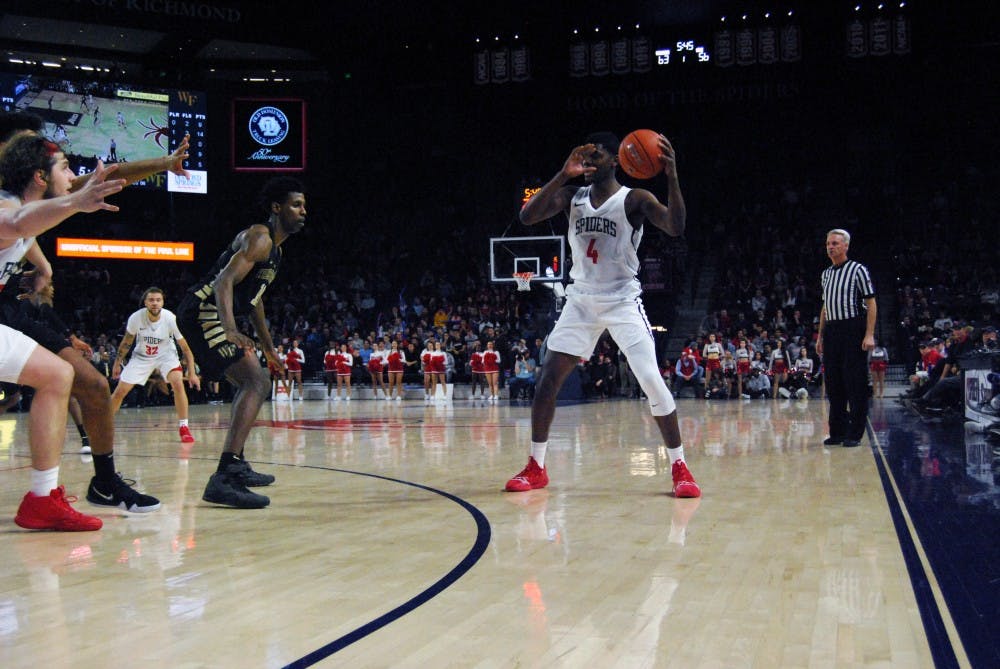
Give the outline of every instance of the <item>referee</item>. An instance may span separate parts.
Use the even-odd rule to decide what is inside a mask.
[[[868,269],[862,264],[847,258],[851,235],[843,229],[833,229],[826,234],[826,252],[833,264],[822,272],[822,304],[816,351],[823,359],[826,390],[830,405],[829,414],[829,437],[824,441],[824,445],[858,446],[866,428],[869,394],[868,383],[867,352],[874,347],[874,330],[877,313],[874,287]]]

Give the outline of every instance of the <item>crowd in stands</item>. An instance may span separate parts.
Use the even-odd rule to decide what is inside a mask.
[[[316,224],[302,238],[289,241],[279,276],[264,300],[273,341],[287,351],[295,339],[304,354],[302,376],[305,381],[323,381],[325,351],[345,343],[353,356],[352,375],[355,385],[371,386],[368,363],[379,342],[388,350],[395,341],[406,358],[403,383],[423,384],[421,353],[430,341],[440,341],[447,354],[447,382],[468,383],[472,381],[471,355],[474,350],[485,350],[489,341],[500,354],[500,385],[513,384],[514,395],[530,399],[537,367],[541,362],[539,347],[558,315],[552,291],[536,286],[526,292],[518,291],[513,283],[491,283],[487,275],[489,230],[471,226],[446,232],[445,242],[423,250],[421,234],[394,233],[378,227],[356,230],[349,249],[340,246],[334,233]],[[190,265],[130,262],[99,262],[58,258],[53,261],[56,308],[73,331],[94,347],[94,363],[109,376],[128,314],[140,307],[143,291],[152,284],[165,290],[165,308],[174,309],[187,288],[198,280],[198,270]],[[208,265],[214,259],[208,242],[199,245],[201,264]],[[582,361],[581,373],[602,365],[597,351],[591,361]],[[610,395],[610,381],[597,382],[595,394]],[[601,348],[609,358],[616,354],[608,337]],[[649,244],[649,253],[666,253],[665,245]],[[676,261],[662,259],[662,267],[676,267]],[[192,397],[193,401],[215,398],[203,390],[204,397]],[[167,227],[154,219],[150,228]],[[357,250],[372,248],[370,255]],[[666,278],[677,276],[676,268]]]

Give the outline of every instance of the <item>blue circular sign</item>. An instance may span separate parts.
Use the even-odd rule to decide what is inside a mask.
[[[289,130],[289,120],[283,111],[273,106],[265,106],[258,109],[251,115],[248,126],[251,137],[258,143],[264,146],[275,146],[285,139]]]

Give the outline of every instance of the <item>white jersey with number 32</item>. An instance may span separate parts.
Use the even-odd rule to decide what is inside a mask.
[[[570,204],[568,236],[573,262],[570,276],[574,281],[567,289],[567,294],[618,296],[625,298],[637,297],[641,292],[641,286],[637,277],[639,270],[639,260],[637,254],[643,231],[642,226],[634,229],[628,221],[625,209],[625,201],[630,189],[623,186],[598,208],[593,207],[591,201],[591,186],[579,188]]]
[[[184,339],[177,326],[175,315],[166,309],[161,310],[159,319],[153,323],[148,317],[148,311],[144,308],[133,313],[127,321],[126,332],[135,337],[135,347],[133,351],[133,357],[146,358],[177,358],[177,352],[174,342]]]

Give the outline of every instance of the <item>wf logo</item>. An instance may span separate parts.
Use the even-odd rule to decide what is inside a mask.
[[[192,107],[197,103],[198,97],[194,95],[187,91],[178,91],[177,93],[178,99],[182,102],[186,104],[190,107]]]

